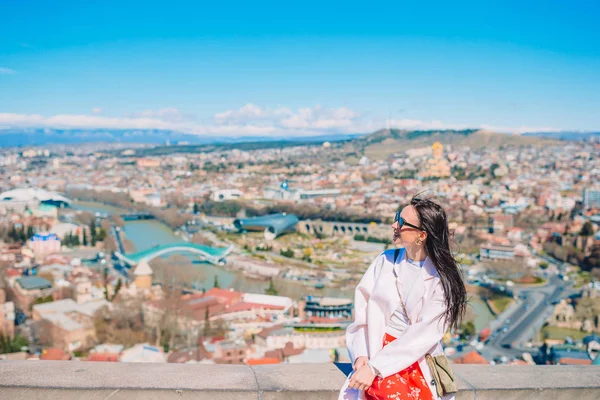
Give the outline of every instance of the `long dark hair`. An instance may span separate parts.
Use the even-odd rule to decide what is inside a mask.
[[[442,207],[430,199],[414,197],[410,203],[416,210],[420,220],[421,226],[427,233],[426,245],[427,255],[435,266],[443,286],[446,306],[445,323],[450,328],[458,328],[463,317],[467,303],[467,294],[460,266],[453,255],[450,246],[450,234],[446,212]]]

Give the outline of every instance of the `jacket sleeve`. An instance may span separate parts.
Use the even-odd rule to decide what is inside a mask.
[[[360,281],[355,290],[354,309],[354,322],[348,326],[346,330],[346,343],[353,365],[357,357],[369,356],[367,336],[367,305],[376,281],[377,274],[381,269],[385,257],[382,253],[372,262]]]
[[[436,345],[444,336],[446,329],[443,315],[446,309],[443,287],[439,281],[434,287],[433,293],[424,306],[419,321],[408,326],[402,334],[382,349],[370,360],[370,364],[376,369],[383,378],[395,374],[411,365],[422,357]]]

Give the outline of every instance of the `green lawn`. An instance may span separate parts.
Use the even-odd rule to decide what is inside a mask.
[[[492,299],[490,299],[490,302],[494,311],[497,315],[503,312],[513,301],[513,299],[509,297],[506,297],[502,296],[504,297],[499,297]]]
[[[565,328],[561,328],[552,326],[546,326],[542,328],[542,335],[546,336],[550,339],[563,339],[568,336],[569,336],[575,340],[580,340],[589,335],[588,333],[577,330]]]

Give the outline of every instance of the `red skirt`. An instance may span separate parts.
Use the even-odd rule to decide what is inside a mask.
[[[373,382],[370,388],[365,391],[365,396],[366,400],[381,400],[385,399],[404,400],[433,400],[434,398],[417,361],[413,364],[399,372],[386,378],[376,377]],[[384,347],[396,339],[396,338],[386,333],[383,342]]]

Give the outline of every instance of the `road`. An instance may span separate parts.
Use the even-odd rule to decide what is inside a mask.
[[[525,351],[531,351],[525,345],[541,327],[551,313],[554,307],[552,303],[567,297],[572,293],[569,289],[570,283],[563,280],[556,276],[552,276],[545,287],[521,289],[518,294],[525,298],[519,298],[519,304],[509,317],[510,321],[507,325],[502,321],[503,327],[507,327],[504,333],[502,327],[496,331],[487,343],[486,348],[492,352],[496,356],[500,355],[515,356],[520,355]]]

